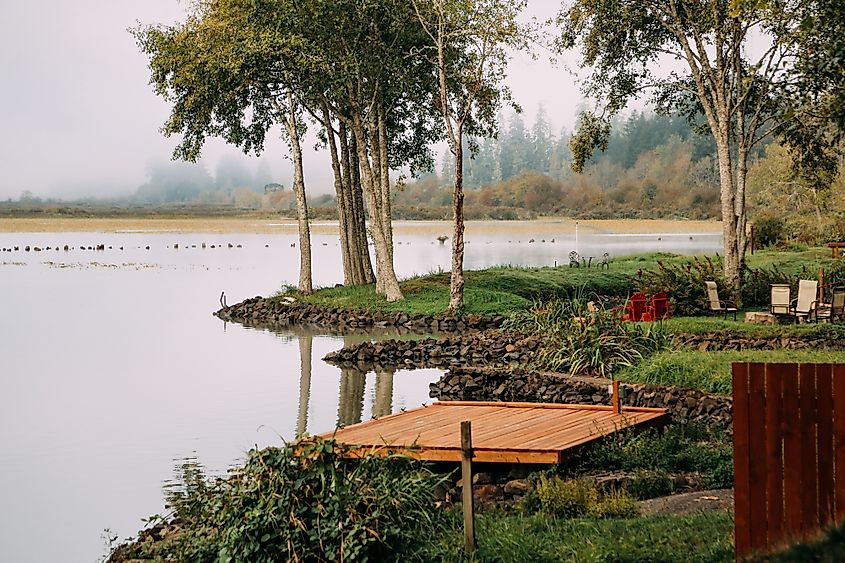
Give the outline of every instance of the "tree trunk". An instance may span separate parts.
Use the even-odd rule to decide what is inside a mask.
[[[720,195],[722,219],[724,246],[724,272],[727,283],[736,291],[740,286],[739,270],[740,266],[740,256],[738,244],[737,227],[735,216],[735,187],[729,138],[726,127],[724,131],[714,132],[714,136],[717,148],[720,183]]]
[[[362,276],[356,274],[353,255],[356,248],[350,234],[351,207],[348,203],[348,186],[344,186],[343,175],[330,112],[324,101],[323,106],[323,123],[331,159],[331,164],[334,177],[334,184],[336,196],[336,206],[338,214],[338,228],[345,285],[360,284]]]
[[[361,262],[361,269],[363,273],[363,283],[372,285],[375,281],[375,277],[369,251],[369,244],[366,226],[366,215],[363,197],[363,190],[360,178],[360,167],[357,152],[357,144],[354,135],[349,135],[346,126],[341,122],[341,144],[343,153],[347,158],[344,177],[348,176],[354,221],[354,232],[358,255]]]
[[[464,229],[465,231],[463,212],[464,195],[463,190],[463,160],[462,131],[459,125],[456,133],[457,141],[454,145],[455,178],[453,192],[454,228],[452,242],[452,264],[450,280],[450,297],[448,309],[451,313],[458,313],[464,306],[464,277],[463,270],[464,248]]]
[[[393,254],[394,250],[393,241],[392,216],[392,203],[390,189],[389,164],[386,116],[383,106],[379,104],[378,120],[379,156],[379,185],[381,192],[381,218],[384,231],[387,239],[391,262],[393,262]]]
[[[313,291],[311,264],[311,254],[310,231],[307,202],[306,202],[302,154],[297,122],[296,102],[291,92],[288,92],[288,118],[285,123],[291,146],[294,168],[293,190],[296,198],[300,256],[300,270],[298,290],[302,293],[309,294]]]
[[[380,219],[382,211],[379,204],[378,181],[369,160],[367,152],[367,138],[360,114],[354,114],[352,121],[353,133],[356,139],[358,160],[362,186],[367,205],[374,242],[376,259],[376,282],[377,292],[385,296],[388,301],[397,301],[403,298],[393,266],[392,257],[387,237]]]

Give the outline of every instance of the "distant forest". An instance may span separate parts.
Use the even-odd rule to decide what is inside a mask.
[[[513,219],[517,209],[523,214],[564,215],[587,217],[664,217],[709,218],[719,216],[719,191],[714,144],[710,135],[698,135],[686,119],[659,115],[649,112],[636,112],[614,123],[607,151],[595,153],[584,173],[576,174],[571,171],[570,134],[565,129],[555,135],[541,107],[532,126],[527,126],[521,114],[514,114],[504,121],[497,139],[471,140],[466,149],[475,153],[473,158],[464,160],[464,178],[469,214]],[[439,173],[419,178],[398,191],[396,199],[397,208],[408,206],[435,207],[448,206],[451,197],[452,169],[451,154],[447,152],[439,166]]]
[[[585,218],[674,218],[701,219],[719,218],[719,188],[714,145],[710,134],[700,134],[683,118],[638,111],[614,122],[607,150],[595,153],[582,174],[571,172],[570,134],[566,129],[554,133],[542,107],[530,126],[519,113],[500,118],[500,131],[496,139],[472,139],[466,147],[474,156],[465,160],[466,212],[469,219],[524,219],[546,215],[561,215]],[[147,180],[130,198],[109,203],[126,204],[230,206],[237,210],[261,210],[292,214],[296,204],[291,189],[275,182],[269,167],[262,163],[254,173],[240,159],[222,158],[212,174],[200,166],[179,162],[163,162],[149,166]],[[818,195],[795,187],[782,149],[776,145],[763,145],[753,157],[749,179],[749,205],[752,215],[772,208],[805,207],[816,220],[832,200],[838,200],[838,180],[829,194]],[[430,174],[398,182],[392,214],[399,219],[451,219],[452,154],[446,152]],[[335,217],[334,196],[326,193],[308,197],[314,219],[331,219]],[[25,192],[21,202],[42,201]]]
[[[572,173],[568,130],[554,132],[541,106],[532,124],[527,124],[520,113],[500,117],[500,131],[496,139],[469,139],[466,150],[474,156],[465,160],[464,172],[468,218],[518,219],[542,215],[568,215],[584,217],[666,217],[703,218],[719,217],[718,173],[715,162],[715,149],[711,135],[699,135],[685,119],[638,111],[614,123],[607,151],[597,152],[583,174]],[[150,166],[147,182],[138,188],[130,202],[156,204],[192,203],[234,206],[241,209],[292,210],[295,206],[292,190],[274,182],[267,166],[261,166],[254,174],[237,159],[221,159],[213,175],[203,168],[175,161]],[[400,181],[395,192],[394,216],[408,219],[450,219],[452,153],[446,152],[429,175]],[[325,194],[308,197],[316,218],[331,218],[334,195]]]

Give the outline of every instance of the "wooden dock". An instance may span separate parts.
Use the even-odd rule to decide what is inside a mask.
[[[373,450],[379,453],[402,452],[423,460],[457,462],[461,460],[461,445],[460,426],[462,421],[472,421],[473,462],[551,464],[560,462],[570,450],[601,438],[626,427],[639,427],[662,422],[667,416],[664,409],[628,407],[617,415],[610,406],[456,401],[446,401],[356,424],[321,435],[325,438],[335,437],[339,442],[362,447],[361,452]]]

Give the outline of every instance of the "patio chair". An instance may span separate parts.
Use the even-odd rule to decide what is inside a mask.
[[[667,295],[665,292],[658,292],[653,295],[651,305],[649,309],[651,320],[655,321],[668,319],[670,318],[669,303]]]
[[[792,300],[790,304],[791,313],[796,323],[803,319],[810,320],[815,314],[818,304],[817,298],[818,280],[799,280],[798,297]]]
[[[730,302],[720,300],[718,293],[717,286],[715,281],[705,281],[707,295],[709,303],[710,312],[723,314],[726,321],[728,313],[732,313],[735,321],[738,310],[734,304]]]
[[[790,286],[787,284],[771,284],[770,314],[775,315],[790,315],[791,313]]]
[[[622,320],[629,321],[638,322],[642,320],[643,316],[647,311],[647,299],[645,294],[639,292],[632,295],[626,307],[628,312],[623,315]]]
[[[817,308],[814,315],[814,321],[825,320],[832,323],[834,319],[841,321],[845,318],[845,287],[835,287],[832,291],[832,298],[830,304],[820,304]]]

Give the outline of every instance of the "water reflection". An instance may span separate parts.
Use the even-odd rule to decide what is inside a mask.
[[[334,427],[327,427],[324,417],[314,421],[312,415],[313,407],[325,403],[326,396],[317,389],[328,381],[327,371],[336,373],[338,384],[335,426],[341,427],[359,423],[366,419],[390,415],[395,409],[408,407],[405,400],[401,406],[396,407],[394,383],[397,368],[361,364],[338,367],[327,364],[318,357],[314,358],[315,353],[324,353],[325,347],[319,352],[315,352],[315,338],[323,342],[327,339],[334,343],[331,348],[335,350],[365,341],[374,341],[390,339],[419,339],[437,335],[410,332],[406,329],[392,327],[379,330],[357,330],[351,334],[329,336],[308,327],[296,327],[283,331],[271,331],[287,345],[297,344],[299,354],[299,389],[295,433],[297,438],[307,434],[319,434],[332,431]],[[438,377],[442,371],[433,370],[405,370],[410,378],[421,379],[424,386]],[[319,365],[317,380],[313,380],[312,375],[315,371],[315,365]],[[320,396],[312,396],[316,391]]]
[[[300,382],[298,410],[296,429],[296,437],[298,438],[306,433],[311,383],[311,373],[312,351],[313,336],[309,334],[298,334],[300,357]]]

